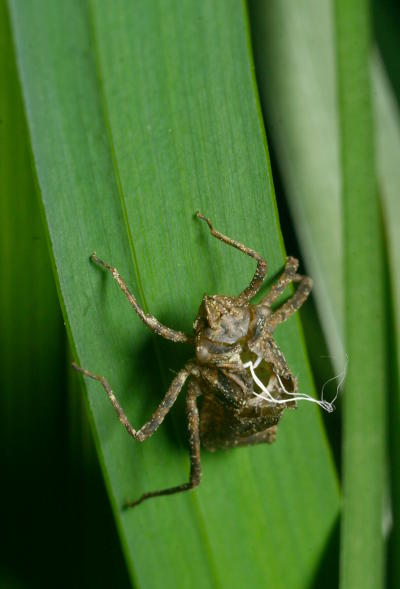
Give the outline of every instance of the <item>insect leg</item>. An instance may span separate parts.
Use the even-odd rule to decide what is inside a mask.
[[[296,311],[301,307],[308,297],[311,291],[312,285],[312,281],[309,277],[296,274],[293,279],[293,282],[298,282],[298,285],[294,295],[272,314],[268,320],[269,325],[274,329],[279,324],[285,321]]]
[[[166,339],[182,343],[192,343],[194,339],[182,332],[174,330],[161,324],[155,317],[150,314],[144,312],[133,295],[115,267],[113,267],[97,256],[94,252],[90,257],[91,261],[111,273],[113,277],[140,318],[146,325],[156,333]]]
[[[260,288],[264,280],[267,273],[267,263],[258,253],[237,241],[230,238],[215,230],[210,220],[197,211],[196,215],[207,223],[209,227],[211,235],[223,242],[243,252],[257,261],[257,267],[254,276],[249,285],[238,297],[238,302],[245,302],[253,298]]]
[[[143,494],[140,498],[134,501],[130,501],[125,504],[125,508],[134,507],[146,500],[154,497],[173,494],[186,491],[192,489],[200,484],[201,476],[200,445],[199,422],[199,414],[196,401],[201,392],[199,386],[196,381],[190,380],[188,387],[188,391],[186,401],[186,413],[188,424],[190,455],[190,461],[191,465],[189,482],[173,487]]]
[[[274,301],[282,294],[288,285],[296,279],[296,273],[299,265],[298,260],[292,257],[287,257],[285,267],[283,272],[272,286],[269,292],[266,296],[262,301],[261,304],[265,304],[270,307]]]
[[[84,375],[97,381],[103,386],[111,403],[115,410],[121,423],[132,437],[139,441],[144,441],[156,431],[175,402],[183,386],[191,371],[191,366],[188,364],[176,375],[163,399],[152,416],[149,421],[144,424],[139,430],[135,430],[132,426],[116,398],[107,380],[103,377],[92,373],[84,369],[73,363],[73,367]]]

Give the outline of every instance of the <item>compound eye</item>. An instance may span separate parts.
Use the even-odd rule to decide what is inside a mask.
[[[198,345],[196,349],[196,354],[197,358],[201,363],[205,363],[208,359],[209,355],[209,352],[206,346],[202,345]]]

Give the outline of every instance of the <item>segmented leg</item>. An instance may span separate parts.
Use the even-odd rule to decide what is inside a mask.
[[[189,363],[176,375],[163,399],[152,416],[149,421],[144,424],[139,430],[135,430],[119,404],[107,380],[103,377],[92,373],[87,370],[80,367],[73,362],[73,367],[84,375],[97,381],[104,387],[109,399],[117,414],[120,421],[130,435],[135,439],[142,442],[152,435],[156,431],[175,402],[186,380],[191,372],[192,367]]]
[[[309,277],[296,274],[292,281],[298,283],[297,288],[293,296],[272,314],[268,320],[269,325],[273,330],[279,324],[287,320],[295,312],[301,307],[308,297],[312,288],[312,281]]]
[[[238,304],[243,303],[253,298],[260,288],[265,278],[267,271],[267,262],[255,251],[215,230],[210,220],[204,216],[198,211],[196,214],[199,218],[205,221],[209,226],[211,235],[223,242],[241,251],[256,260],[257,260],[257,267],[254,276],[249,285],[238,297]]]
[[[146,325],[156,333],[166,339],[182,343],[193,343],[193,338],[182,332],[174,330],[161,324],[155,317],[150,314],[145,313],[142,309],[115,267],[113,267],[97,256],[95,252],[89,257],[93,262],[111,273],[113,277],[140,318]]]
[[[173,487],[143,494],[139,499],[126,503],[124,507],[134,507],[146,500],[154,497],[173,494],[186,491],[192,489],[200,484],[201,476],[200,446],[199,423],[199,414],[196,401],[201,392],[199,386],[195,380],[190,380],[188,387],[188,391],[186,401],[186,413],[188,425],[190,456],[190,461],[191,465],[189,482]]]
[[[294,281],[299,264],[298,260],[292,257],[287,257],[285,267],[282,273],[274,283],[266,297],[262,300],[261,304],[264,304],[270,307],[276,299],[281,295],[289,284]]]

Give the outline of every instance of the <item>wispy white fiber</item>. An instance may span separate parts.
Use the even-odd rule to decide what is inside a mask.
[[[315,403],[328,412],[332,412],[335,408],[334,403],[338,396],[345,379],[347,369],[348,359],[346,358],[345,366],[341,372],[324,383],[321,393],[321,399],[316,399],[306,394],[290,392],[285,387],[279,374],[273,373],[270,378],[267,387],[258,377],[255,371],[262,361],[262,357],[257,355],[257,360],[253,363],[251,360],[242,365],[249,369],[253,379],[257,386],[261,389],[262,393],[253,392],[256,397],[263,399],[273,404],[286,404],[288,400],[299,401],[307,401]],[[335,396],[331,402],[324,400],[324,390],[326,385],[330,382],[339,378],[339,380]],[[279,384],[279,389],[287,395],[292,399],[276,399],[271,393],[277,380]]]

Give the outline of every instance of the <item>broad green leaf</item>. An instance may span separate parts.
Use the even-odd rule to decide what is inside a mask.
[[[172,376],[192,353],[181,345],[161,341],[145,329],[113,282],[89,263],[88,256],[93,250],[119,268],[144,308],[174,327],[189,331],[204,292],[237,293],[248,283],[255,263],[211,238],[206,227],[192,216],[198,208],[211,217],[217,228],[261,251],[268,258],[271,277],[282,267],[284,259],[266,147],[252,71],[246,17],[241,2],[130,2],[119,0],[115,3],[41,0],[33,8],[20,0],[10,0],[14,34],[35,162],[65,317],[77,360],[84,366],[107,377],[135,427],[146,420],[162,397]],[[152,438],[142,445],[133,442],[122,428],[99,385],[86,382],[99,452],[113,508],[132,578],[138,587],[306,587],[314,575],[338,512],[338,494],[335,474],[317,411],[309,406],[286,414],[276,444],[202,456],[203,482],[199,489],[190,493],[156,499],[128,512],[121,509],[125,499],[138,497],[142,492],[180,483],[188,478],[188,462],[182,401]],[[281,328],[278,337],[304,392],[313,390],[297,318]]]

